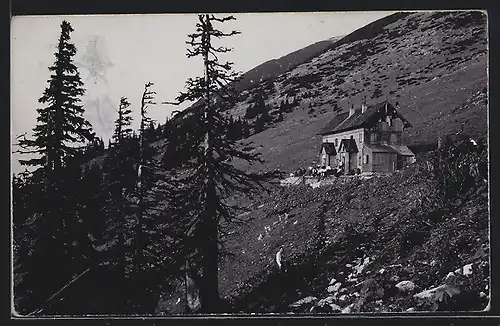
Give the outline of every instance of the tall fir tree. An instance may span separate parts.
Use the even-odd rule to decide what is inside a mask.
[[[23,149],[22,153],[33,153],[41,155],[41,157],[27,160],[20,160],[21,165],[34,166],[45,166],[48,180],[52,181],[52,186],[56,186],[58,173],[65,164],[67,158],[74,156],[76,150],[74,145],[79,142],[93,139],[94,135],[91,125],[84,117],[84,108],[80,103],[85,91],[78,69],[73,62],[73,58],[76,53],[76,48],[70,41],[70,33],[74,31],[69,22],[63,21],[61,25],[61,32],[57,48],[55,64],[48,68],[52,73],[48,81],[49,85],[39,99],[39,103],[48,105],[37,109],[38,115],[38,123],[33,130],[34,139],[27,139],[25,134],[20,137],[19,146]]]
[[[131,125],[132,119],[131,115],[132,111],[129,107],[130,107],[130,103],[126,97],[121,97],[119,106],[118,111],[118,116],[115,122],[115,128],[114,133],[112,137],[115,142],[122,145],[122,141],[131,137],[132,133]]]
[[[136,252],[136,271],[140,276],[143,262],[143,256],[142,251],[144,243],[143,234],[143,223],[145,207],[144,201],[146,186],[145,182],[147,166],[149,165],[147,158],[148,145],[147,141],[147,130],[148,126],[152,121],[147,112],[148,106],[156,104],[154,100],[156,92],[151,90],[151,88],[155,83],[149,82],[145,84],[143,95],[141,99],[141,110],[140,108],[141,119],[139,133],[139,160],[137,180],[137,193],[138,199],[137,203],[138,209],[137,213],[136,236],[135,248]]]
[[[220,257],[219,246],[228,223],[236,221],[235,207],[229,206],[226,201],[227,196],[235,192],[250,193],[260,182],[259,176],[236,169],[232,164],[234,157],[252,162],[260,161],[259,155],[239,150],[236,146],[235,141],[227,137],[229,121],[221,108],[233,105],[236,99],[236,93],[233,87],[239,76],[232,68],[232,62],[220,63],[217,54],[232,51],[225,47],[217,47],[212,44],[213,40],[240,34],[236,31],[226,33],[215,28],[213,23],[222,23],[236,19],[231,16],[220,18],[208,14],[199,16],[199,21],[196,25],[196,32],[190,35],[188,57],[201,56],[204,64],[204,77],[189,78],[186,83],[187,90],[179,95],[173,104],[179,104],[188,101],[202,101],[200,123],[195,125],[200,137],[190,140],[196,149],[190,161],[191,173],[185,178],[180,203],[177,212],[185,224],[187,238],[185,239],[182,252],[186,261],[186,284],[197,283],[199,290],[201,312],[214,312],[219,310],[220,306],[218,284],[218,261]]]
[[[33,304],[39,303],[70,278],[73,272],[71,266],[76,263],[75,258],[82,253],[74,244],[79,242],[74,232],[79,218],[74,193],[68,192],[69,183],[79,179],[78,163],[82,158],[78,156],[82,143],[95,137],[91,125],[84,117],[84,108],[80,103],[85,91],[77,68],[73,62],[73,58],[76,53],[76,48],[70,41],[70,35],[73,30],[69,22],[63,21],[60,26],[61,32],[55,54],[55,63],[48,68],[51,73],[48,86],[38,101],[45,106],[37,109],[37,124],[33,129],[33,138],[27,138],[26,134],[18,137],[19,153],[35,154],[39,157],[19,161],[24,166],[40,167],[32,174],[35,181],[44,185],[43,191],[32,194],[39,204],[36,218],[37,224],[29,227],[35,232],[32,247],[33,252],[24,265],[29,275],[26,277],[29,289],[33,294]]]

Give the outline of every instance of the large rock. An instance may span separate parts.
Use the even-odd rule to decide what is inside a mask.
[[[352,309],[354,305],[355,304],[352,304],[342,309],[341,312],[343,314],[348,314],[352,313]]]
[[[470,264],[464,265],[462,268],[463,275],[467,276],[472,274],[473,270],[473,265],[471,262]]]
[[[395,285],[398,290],[402,292],[411,292],[415,290],[416,286],[412,281],[405,280],[407,281],[402,281],[398,283]]]
[[[377,283],[375,279],[371,278],[366,280],[362,283],[360,293],[362,298],[367,299],[372,299],[376,300],[381,298],[383,297],[385,292],[383,288]]]
[[[328,287],[327,290],[330,293],[336,292],[340,289],[341,285],[341,284],[342,283],[339,282],[335,283],[335,284]]]
[[[334,303],[335,299],[335,297],[333,296],[329,296],[327,297],[322,299],[318,301],[316,305],[319,306],[325,306],[323,305]]]
[[[290,305],[291,308],[295,308],[303,306],[311,303],[317,300],[317,297],[312,296],[308,296],[308,297],[303,298],[295,302]]]
[[[332,312],[340,312],[342,311],[342,307],[341,307],[338,305],[334,303],[330,304],[329,303],[329,307],[330,307]]]
[[[461,291],[457,288],[453,286],[446,284],[444,284],[437,287],[422,291],[414,295],[414,298],[423,300],[427,300],[436,298],[440,300],[441,300],[442,296],[446,294],[448,297],[452,297],[455,295],[460,293]]]
[[[348,297],[346,294],[342,294],[338,299],[338,301],[340,304],[344,304],[347,303],[349,298]]]
[[[324,312],[340,312],[342,309],[339,305],[335,304],[335,296],[329,296],[327,297],[322,299],[317,302],[316,307],[321,309],[312,309],[312,310]]]

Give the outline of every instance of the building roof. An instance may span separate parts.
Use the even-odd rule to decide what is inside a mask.
[[[377,144],[369,144],[365,143],[364,146],[364,147],[369,149],[372,153],[397,153],[397,151],[391,147],[387,145]]]
[[[348,117],[349,113],[350,112],[342,112],[344,113],[339,113],[330,121],[327,124],[321,131],[321,135],[322,134],[330,133],[326,131],[334,130],[342,121],[343,121]]]
[[[337,152],[335,148],[335,144],[333,143],[322,143],[322,146],[320,150],[321,152],[324,147],[325,149],[325,151],[327,155],[333,156],[337,154]]]
[[[356,143],[354,139],[342,139],[340,145],[339,150],[340,152],[343,147],[345,151],[345,152],[352,153],[357,153],[358,151]]]
[[[406,156],[413,156],[415,155],[407,146],[403,145],[396,145],[390,144],[389,146],[395,150],[399,155]]]
[[[393,105],[387,101],[385,101],[368,106],[364,113],[361,109],[356,109],[350,117],[348,111],[337,115],[321,130],[320,134],[324,135],[327,134],[333,134],[348,130],[356,129],[370,125],[378,119],[380,115],[390,112],[394,113],[403,120],[405,127],[409,127],[412,125],[398,112],[397,112]]]

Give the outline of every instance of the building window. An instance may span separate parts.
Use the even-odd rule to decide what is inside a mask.
[[[369,155],[366,155],[365,160],[365,164],[369,164]]]
[[[338,145],[338,140],[339,139],[335,138],[335,147],[339,146]]]
[[[359,143],[362,143],[362,135],[360,132],[359,137]]]
[[[353,135],[350,135],[350,139],[353,139]]]

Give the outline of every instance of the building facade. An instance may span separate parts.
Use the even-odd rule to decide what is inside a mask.
[[[363,105],[357,111],[353,107],[347,112],[339,114],[331,121],[325,127],[321,132],[322,138],[322,144],[320,154],[320,165],[344,168],[344,173],[349,174],[361,172],[392,172],[401,169],[405,166],[414,162],[415,158],[414,153],[402,142],[404,129],[412,126],[397,110],[391,103],[386,101],[370,106]]]

